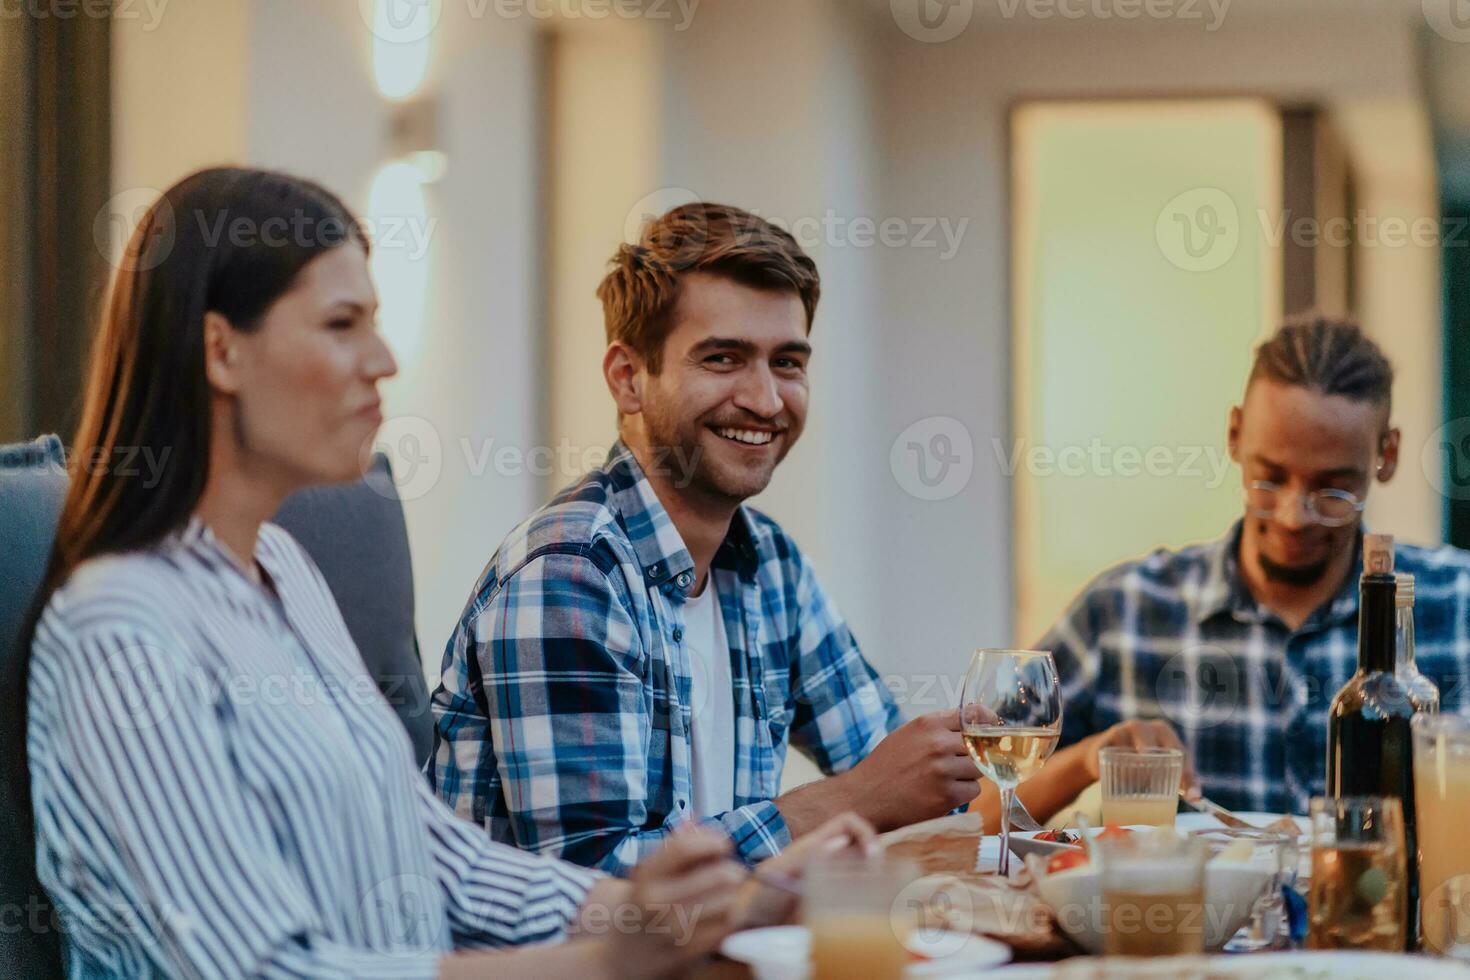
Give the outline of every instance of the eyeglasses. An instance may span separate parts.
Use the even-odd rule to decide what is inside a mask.
[[[1328,488],[1312,491],[1304,495],[1304,510],[1308,519],[1329,527],[1340,527],[1350,523],[1364,510],[1365,502],[1348,491]],[[1278,484],[1265,481],[1253,481],[1246,486],[1243,495],[1247,511],[1251,516],[1264,519],[1274,519],[1282,489]]]

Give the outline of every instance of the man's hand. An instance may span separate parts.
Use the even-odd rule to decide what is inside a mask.
[[[963,743],[958,709],[922,715],[889,734],[870,755],[840,778],[846,781],[852,808],[883,832],[945,814],[975,797],[979,773]]]
[[[1083,760],[1090,783],[1100,779],[1100,752],[1103,748],[1115,746],[1134,749],[1155,747],[1176,748],[1182,751],[1184,765],[1181,785],[1191,799],[1201,795],[1197,776],[1194,771],[1190,754],[1168,722],[1161,720],[1146,720],[1134,719],[1119,723],[1098,734],[1091,736],[1079,743],[1085,749]]]

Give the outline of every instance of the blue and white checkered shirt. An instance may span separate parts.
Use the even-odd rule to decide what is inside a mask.
[[[1162,718],[1172,722],[1191,753],[1207,797],[1236,810],[1306,813],[1311,795],[1324,795],[1328,711],[1334,696],[1356,670],[1359,560],[1340,592],[1293,631],[1253,597],[1239,575],[1236,557],[1241,523],[1223,538],[1177,551],[1157,550],[1143,559],[1109,568],[1088,586],[1037,646],[1054,652],[1064,689],[1063,746],[1124,720]],[[1398,544],[1395,569],[1416,576],[1416,661],[1421,671],[1439,685],[1444,711],[1467,712],[1466,682],[1470,675],[1470,553],[1449,547],[1432,550]]]
[[[439,795],[460,814],[487,827],[495,839],[617,873],[625,872],[691,814],[691,653],[684,639],[684,609],[695,563],[631,451],[619,442],[604,467],[570,487],[509,535],[484,571],[445,652],[442,681],[434,694],[435,748],[426,770]],[[730,835],[742,860],[755,861],[778,851],[791,837],[776,805],[788,742],[807,754],[828,774],[850,769],[901,723],[899,710],[818,582],[811,564],[773,520],[742,506],[711,568],[730,648],[735,727],[733,738],[735,809],[712,818]]]

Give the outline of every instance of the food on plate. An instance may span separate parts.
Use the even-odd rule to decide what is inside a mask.
[[[1073,845],[1080,844],[1081,839],[1079,834],[1065,830],[1045,830],[1034,835],[1034,840]]]
[[[1089,860],[1085,851],[1078,849],[1059,852],[1051,857],[1046,868],[1047,874],[1055,874],[1076,867],[1087,865]]]

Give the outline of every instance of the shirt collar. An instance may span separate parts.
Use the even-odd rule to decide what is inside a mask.
[[[1244,522],[1243,518],[1237,520],[1224,536],[1206,545],[1206,568],[1196,607],[1195,622],[1203,623],[1214,616],[1228,612],[1241,621],[1259,621],[1272,615],[1251,593],[1240,572],[1238,553]],[[1299,630],[1305,630],[1332,625],[1357,617],[1359,599],[1358,580],[1362,571],[1362,536],[1360,532],[1357,543],[1352,571],[1332,600],[1312,613]]]
[[[669,584],[686,593],[692,588],[694,563],[677,529],[631,449],[620,439],[613,447],[602,469],[611,488],[612,506],[621,517],[649,585]],[[730,529],[714,559],[715,567],[732,568],[744,574],[752,574],[757,564],[753,517],[743,504],[733,517]]]

